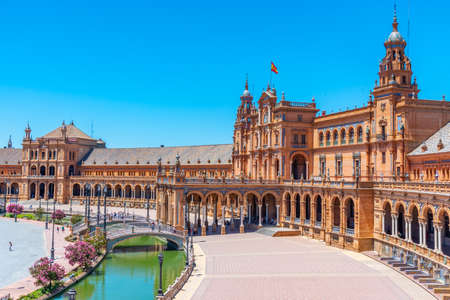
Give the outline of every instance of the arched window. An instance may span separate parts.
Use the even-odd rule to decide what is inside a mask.
[[[40,169],[40,174],[41,176],[45,176],[46,174],[46,170],[45,166],[41,166]]]
[[[346,133],[345,128],[342,128],[340,134],[340,143],[342,144],[346,144]]]
[[[75,166],[71,165],[70,164],[68,174],[69,176],[73,176],[74,174],[74,167]]]
[[[81,189],[79,184],[74,184],[73,186],[73,190],[72,195],[75,196],[79,196],[81,195],[81,191],[80,191]]]
[[[352,126],[349,130],[349,144],[353,144],[354,142],[354,129]]]
[[[338,132],[339,131],[335,130],[333,132],[333,145],[338,145]]]
[[[55,174],[55,167],[54,166],[50,166],[49,169],[49,174],[50,176],[54,176]]]
[[[359,126],[357,130],[357,141],[358,143],[362,143],[363,141],[363,130],[361,126]]]
[[[320,132],[319,135],[319,145],[322,146],[323,146],[323,141],[324,135],[323,137],[323,132]]]
[[[326,145],[329,146],[330,144],[330,140],[331,136],[329,131],[327,131],[326,134]]]

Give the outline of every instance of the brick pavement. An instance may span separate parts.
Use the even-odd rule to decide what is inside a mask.
[[[191,291],[192,299],[237,299],[254,300],[271,299],[306,299],[310,300],[319,299],[381,299],[385,300],[416,299],[435,299],[420,287],[394,271],[360,254],[326,246],[320,242],[300,237],[293,237],[275,238],[255,233],[218,236],[196,237],[194,240],[203,253],[196,253],[200,256],[204,255],[206,265],[204,269],[202,279],[195,291]]]

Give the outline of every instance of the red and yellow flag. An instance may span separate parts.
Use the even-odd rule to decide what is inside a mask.
[[[277,74],[278,74],[278,71],[276,67],[272,61],[271,64],[271,71]]]

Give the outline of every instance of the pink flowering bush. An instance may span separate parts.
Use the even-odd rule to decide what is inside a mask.
[[[85,269],[85,270],[89,268],[96,259],[97,253],[94,247],[90,244],[84,241],[78,241],[65,247],[65,256],[69,261],[70,265],[78,265]]]
[[[17,214],[21,214],[23,211],[24,207],[22,205],[14,203],[12,203],[7,206],[7,212],[10,213]]]
[[[57,220],[61,220],[66,216],[64,212],[63,211],[58,209],[59,210],[57,210],[53,213],[52,214],[52,219]]]
[[[52,263],[50,259],[46,257],[38,259],[34,264],[29,270],[32,277],[36,280],[34,285],[51,288],[53,282],[58,282],[64,277],[65,271],[63,267],[56,263]]]

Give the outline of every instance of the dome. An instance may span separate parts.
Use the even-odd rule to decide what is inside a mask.
[[[250,96],[250,93],[246,88],[243,93],[244,98],[245,97]]]
[[[397,31],[392,31],[388,38],[389,43],[390,42],[403,42],[404,40],[400,33]]]

